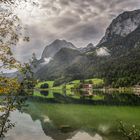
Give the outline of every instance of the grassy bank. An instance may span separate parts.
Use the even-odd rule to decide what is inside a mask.
[[[40,89],[40,86],[43,84],[47,83],[49,86],[49,90],[61,90],[63,88],[64,84],[63,84],[59,86],[53,87],[54,81],[42,81],[44,82],[39,82],[36,86],[36,88]],[[98,86],[105,84],[104,83],[103,79],[94,78],[94,79],[86,79],[85,82],[86,82],[91,80],[93,83],[93,85]],[[72,81],[66,84],[66,90],[69,90],[75,86],[75,85],[80,83],[80,80],[75,80],[73,81]]]

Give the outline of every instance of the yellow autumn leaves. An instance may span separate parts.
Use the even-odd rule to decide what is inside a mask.
[[[20,84],[18,80],[16,79],[18,78],[12,78],[0,77],[0,94],[9,94],[14,92],[14,93],[18,91],[19,88],[20,90]]]

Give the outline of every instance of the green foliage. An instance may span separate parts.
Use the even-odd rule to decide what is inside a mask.
[[[127,127],[121,120],[119,128],[119,132],[120,132],[129,140],[139,140],[140,138],[140,130],[137,129],[135,125],[134,125],[131,127],[129,129],[128,125]]]
[[[52,88],[54,83],[54,81],[42,81],[41,83],[39,80],[35,86],[36,88],[40,88],[41,86],[42,85],[46,83],[48,84],[49,88]]]
[[[0,101],[1,106],[0,107],[0,112],[1,110],[0,117],[0,139],[4,137],[8,130],[15,126],[14,125],[10,120],[9,115],[10,117],[10,112],[16,110],[16,109],[21,110],[21,108],[26,98],[24,98],[23,93],[27,95],[27,93],[33,93],[33,88],[36,83],[35,82],[33,78],[33,73],[31,69],[30,64],[26,63],[22,64],[14,58],[13,54],[11,50],[11,46],[16,46],[21,39],[23,39],[23,41],[29,41],[29,37],[27,37],[23,36],[22,32],[24,28],[21,25],[20,20],[17,15],[13,12],[17,10],[16,9],[22,2],[22,5],[27,4],[26,2],[28,1],[24,0],[21,2],[22,1],[18,0],[1,0],[0,3],[1,10],[0,13],[0,76],[0,94],[4,94],[4,99]],[[22,82],[20,83],[17,76],[15,79],[5,77],[2,73],[3,69],[7,69],[10,70],[15,69],[19,71],[22,76]]]

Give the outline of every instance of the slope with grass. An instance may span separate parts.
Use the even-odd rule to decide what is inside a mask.
[[[56,87],[53,86],[54,82],[55,81],[48,81],[38,82],[38,85],[37,83],[36,88],[40,89],[40,86],[43,84],[47,83],[49,86],[49,90],[59,90],[63,89],[63,86],[66,85],[66,90],[71,90],[71,88],[75,87],[73,86],[80,83],[80,80],[75,80],[70,82],[69,82],[65,84],[63,84],[59,86],[54,86]],[[84,80],[85,82],[92,81],[94,86],[96,87],[97,86],[103,85],[104,83],[103,79],[94,78],[92,79],[88,79]]]

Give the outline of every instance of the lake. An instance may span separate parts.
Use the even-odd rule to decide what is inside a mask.
[[[16,126],[7,133],[5,140],[64,140],[126,140],[118,131],[119,123],[121,120],[129,126],[136,125],[137,128],[140,129],[140,107],[137,103],[135,106],[134,102],[139,102],[139,96],[134,97],[130,94],[112,94],[106,97],[104,93],[97,93],[101,95],[90,98],[82,98],[74,97],[70,95],[70,97],[66,95],[62,96],[55,92],[53,96],[57,99],[52,98],[49,94],[53,94],[48,92],[48,98],[37,97],[31,98],[27,101],[28,106],[21,114],[18,110],[11,113],[11,118],[12,122],[16,122]],[[120,104],[112,104],[113,100],[115,102],[119,101]],[[117,101],[113,99],[117,97]],[[132,100],[128,99],[132,96]],[[67,102],[64,101],[66,97]],[[107,101],[110,100],[110,102]],[[130,103],[130,105],[127,104]],[[120,98],[121,95],[121,100]]]

